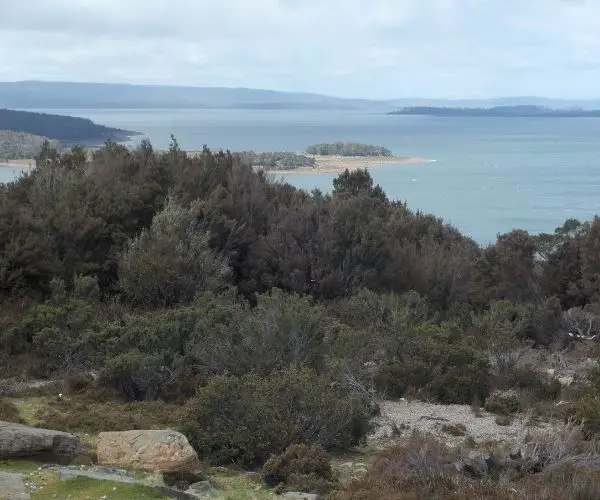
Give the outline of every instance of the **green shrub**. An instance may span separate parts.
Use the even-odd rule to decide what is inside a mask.
[[[121,289],[126,299],[134,305],[145,307],[163,307],[180,303],[190,303],[198,293],[223,287],[230,275],[230,270],[226,260],[210,248],[208,235],[201,230],[194,214],[194,207],[187,209],[178,205],[172,201],[168,201],[163,210],[154,216],[151,227],[132,240],[122,254],[119,261],[119,280]]]
[[[582,423],[584,430],[588,436],[600,435],[600,396],[594,395],[588,395],[580,400],[577,405],[573,415],[575,420]]]
[[[330,455],[319,445],[313,445],[309,446],[302,444],[288,446],[285,451],[279,455],[272,456],[262,467],[261,474],[265,483],[273,487],[283,485],[287,490],[317,493],[322,494],[326,493],[333,478]]]
[[[484,399],[489,390],[489,379],[488,364],[485,354],[471,347],[460,333],[451,325],[443,324],[439,326],[433,325],[423,325],[408,332],[399,343],[397,354],[399,361],[392,361],[379,367],[374,379],[376,387],[380,392],[396,397],[403,396],[408,389],[416,391],[418,395],[445,403],[470,403],[476,398]]]
[[[108,360],[100,374],[99,381],[101,385],[115,389],[128,401],[157,399],[164,394],[172,377],[172,373],[164,364],[163,357],[159,354],[150,355],[144,354],[137,350],[131,350]]]
[[[508,415],[519,412],[521,408],[517,393],[514,391],[494,391],[485,401],[484,407],[486,411],[500,415]]]
[[[534,398],[538,401],[549,401],[558,399],[562,390],[562,386],[557,379],[548,377],[535,371],[534,367],[522,367],[515,370],[513,374],[513,384],[520,389],[525,389],[530,390]]]
[[[3,421],[15,423],[24,423],[20,415],[19,409],[17,407],[13,402],[5,398],[0,397],[0,421]]]
[[[291,444],[318,444],[327,450],[347,449],[359,443],[369,430],[369,405],[363,396],[335,386],[328,377],[317,375],[312,369],[299,366],[293,366],[265,377],[250,374],[240,377],[213,377],[206,386],[198,389],[197,396],[188,402],[187,410],[182,420],[182,427],[189,440],[201,456],[214,463],[236,463],[246,466],[264,463],[271,455],[280,453]]]

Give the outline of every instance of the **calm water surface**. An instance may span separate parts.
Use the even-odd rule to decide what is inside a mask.
[[[382,145],[403,156],[419,156],[437,160],[433,163],[414,165],[384,165],[371,170],[374,180],[381,185],[390,198],[407,201],[410,207],[435,214],[482,243],[493,241],[497,234],[521,227],[532,232],[551,231],[569,217],[588,219],[600,212],[600,118],[541,119],[537,118],[450,118],[390,116],[365,112],[220,110],[80,110],[53,110],[49,112],[86,117],[102,124],[144,132],[156,148],[167,148],[171,132],[184,149],[199,149],[205,144],[215,149],[270,151],[277,150],[300,151],[310,144],[321,142],[352,141]],[[334,175],[286,174],[285,180],[301,188],[330,190]],[[12,175],[2,168],[0,181]]]

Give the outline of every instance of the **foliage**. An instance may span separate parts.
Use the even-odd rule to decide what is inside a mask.
[[[48,138],[22,132],[18,132],[13,130],[0,130],[0,160],[32,159],[38,154],[41,149],[42,145]],[[60,147],[56,140],[49,143],[54,148]]]
[[[484,407],[486,411],[500,415],[510,415],[518,412],[521,408],[517,393],[514,391],[500,391],[498,390],[491,393],[485,401]]]
[[[314,158],[304,155],[287,152],[264,152],[244,151],[239,153],[245,161],[249,162],[254,167],[266,168],[270,170],[285,170],[308,167],[312,168],[316,167],[316,162]]]
[[[196,396],[189,401],[187,411],[182,420],[184,433],[201,456],[214,463],[235,463],[245,466],[264,463],[271,455],[280,453],[291,444],[318,444],[327,450],[343,450],[355,445],[364,437],[369,428],[368,405],[362,396],[331,385],[331,380],[306,368],[294,366],[266,377],[250,374],[239,377],[213,377],[205,387],[199,388]]]
[[[323,143],[309,146],[305,150],[307,154],[316,155],[354,156],[392,156],[392,152],[390,150],[380,146],[376,146],[367,144],[335,142],[336,143]]]
[[[421,396],[434,399],[443,403],[469,403],[476,398],[484,399],[489,390],[489,369],[487,359],[469,344],[454,326],[447,324],[440,325],[424,325],[412,329],[404,336],[399,339],[395,356],[396,360],[390,361],[379,368],[375,376],[375,384],[379,391],[394,397],[403,396],[410,388]]]
[[[169,427],[177,424],[182,410],[181,406],[159,402],[144,402],[124,403],[120,401],[99,401],[93,393],[89,396],[70,396],[64,400],[52,401],[40,408],[35,416],[41,427],[70,432],[81,432],[94,433],[110,431],[121,431],[137,429],[151,429]]]
[[[292,491],[312,492],[321,494],[326,493],[333,479],[333,473],[331,465],[331,458],[320,445],[289,445],[283,453],[271,457],[262,467],[261,474],[265,483],[273,487],[283,485],[287,490]]]
[[[23,423],[18,407],[10,400],[4,397],[0,397],[0,421],[10,422],[17,423]]]
[[[130,242],[119,259],[119,282],[125,298],[134,305],[146,307],[165,307],[180,303],[188,303],[198,294],[207,290],[222,288],[228,278],[230,271],[226,261],[209,247],[209,238],[200,228],[194,216],[194,206],[187,210],[169,200],[163,210],[153,217],[151,226]]]

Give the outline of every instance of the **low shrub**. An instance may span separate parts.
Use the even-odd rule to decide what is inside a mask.
[[[177,405],[168,404],[160,402],[144,402],[124,403],[115,401],[99,403],[91,400],[83,399],[79,400],[65,400],[52,402],[40,409],[36,415],[40,427],[72,432],[85,432],[94,433],[108,431],[121,431],[137,429],[157,429],[174,426],[178,423],[182,407]]]
[[[589,395],[582,398],[578,403],[572,415],[575,421],[580,422],[583,426],[585,433],[590,437],[596,435],[600,435],[600,396],[594,395]]]
[[[394,397],[400,397],[410,390],[420,397],[435,400],[442,403],[458,403],[469,404],[476,398],[483,399],[489,393],[489,367],[485,353],[470,346],[459,332],[450,324],[437,325],[423,325],[410,331],[399,345],[395,360],[382,365],[378,369],[374,378],[375,386],[379,392]]]
[[[558,380],[539,373],[532,367],[521,367],[514,370],[513,375],[513,385],[520,389],[524,389],[528,390],[536,401],[553,401],[560,397],[562,386]]]
[[[11,401],[5,398],[0,397],[0,421],[4,421],[14,423],[24,423],[20,415],[18,407]]]
[[[331,463],[331,458],[325,450],[319,445],[307,445],[301,444],[288,446],[285,451],[279,455],[272,456],[264,465],[261,472],[262,477],[265,483],[273,487],[282,485],[287,491],[300,491],[308,493],[324,494],[328,491],[333,478]]]
[[[500,415],[508,415],[519,412],[521,408],[517,393],[514,391],[494,391],[486,400],[484,406],[486,411]]]
[[[233,462],[246,467],[264,463],[271,455],[280,453],[291,444],[318,444],[327,450],[344,450],[358,444],[369,430],[369,404],[364,396],[337,386],[327,377],[318,375],[311,369],[300,366],[293,366],[266,377],[250,374],[239,377],[213,377],[206,386],[198,389],[197,396],[189,401],[182,422],[183,431],[201,456],[213,463],[221,464]]]
[[[466,425],[459,423],[455,424],[446,424],[442,425],[442,431],[450,435],[458,437],[461,436],[465,436],[467,433]]]

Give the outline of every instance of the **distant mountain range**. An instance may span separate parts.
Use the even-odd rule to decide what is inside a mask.
[[[90,83],[23,81],[19,82],[0,82],[0,108],[35,109],[79,108],[122,109],[130,108],[143,109],[176,108],[257,109],[287,109],[356,110],[363,109],[386,112],[396,109],[412,106],[433,107],[468,107],[485,108],[499,106],[532,105],[558,109],[571,108],[600,109],[600,100],[573,100],[536,97],[505,97],[490,99],[461,99],[455,100],[416,98],[406,98],[386,100],[348,99],[308,93],[295,93],[256,89],[242,88],[167,86]]]

